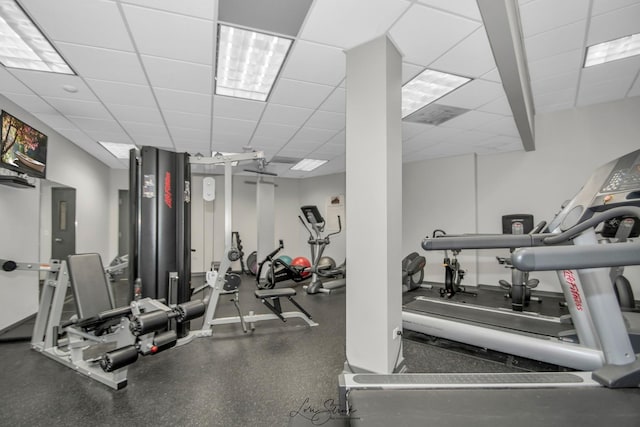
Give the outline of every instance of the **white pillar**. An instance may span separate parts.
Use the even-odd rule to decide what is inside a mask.
[[[267,255],[275,249],[275,233],[274,229],[275,217],[275,184],[272,182],[264,181],[264,177],[259,177],[257,183],[257,196],[256,200],[257,214],[257,258],[258,262],[264,260]]]
[[[388,37],[384,36],[346,51],[346,216],[348,223],[346,229],[346,240],[348,275],[346,290],[346,348],[347,362],[353,370],[390,374],[402,361],[401,337],[395,334],[402,329],[401,306],[402,180],[401,99],[401,55]]]

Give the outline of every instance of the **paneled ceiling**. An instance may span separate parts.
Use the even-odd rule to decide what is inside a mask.
[[[496,65],[476,0],[313,0],[306,16],[293,7],[247,22],[257,30],[297,27],[289,21],[301,21],[294,44],[268,102],[248,101],[214,95],[217,24],[222,22],[216,0],[20,0],[20,3],[78,75],[72,76],[0,67],[0,93],[33,114],[61,134],[112,168],[127,168],[127,162],[116,159],[96,142],[101,141],[147,145],[191,153],[238,152],[251,148],[264,151],[268,160],[278,157],[327,159],[328,163],[312,172],[290,171],[290,164],[271,162],[267,169],[285,177],[306,177],[345,171],[345,50],[387,33],[403,53],[403,78],[406,83],[426,67],[473,78],[471,82],[440,99],[437,103],[471,110],[438,126],[403,122],[403,155],[405,162],[471,153],[489,153],[524,150]],[[536,114],[547,113],[640,95],[640,56],[583,69],[585,46],[640,32],[640,0],[522,0],[518,1],[522,32]],[[262,4],[285,4],[300,0],[262,0]],[[236,25],[242,14],[222,13]],[[256,0],[229,0],[250,7]]]

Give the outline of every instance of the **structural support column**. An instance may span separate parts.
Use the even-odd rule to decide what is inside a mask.
[[[391,374],[402,361],[401,337],[397,334],[402,330],[401,307],[402,174],[401,107],[401,55],[388,37],[384,36],[346,51],[346,242],[348,269],[346,292],[346,352],[348,369]]]
[[[257,183],[257,194],[256,198],[257,216],[257,259],[259,262],[265,259],[268,254],[274,250],[275,234],[274,228],[275,220],[275,183],[264,181],[264,177],[259,177]]]

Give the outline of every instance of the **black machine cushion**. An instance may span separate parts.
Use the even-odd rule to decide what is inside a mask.
[[[276,289],[270,289],[256,290],[254,295],[258,298],[264,298],[283,297],[287,297],[296,295],[296,291],[292,288],[278,288]]]

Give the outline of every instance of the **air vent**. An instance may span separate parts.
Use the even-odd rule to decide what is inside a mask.
[[[431,103],[403,119],[404,121],[427,124],[437,126],[462,114],[470,110],[467,109]]]

